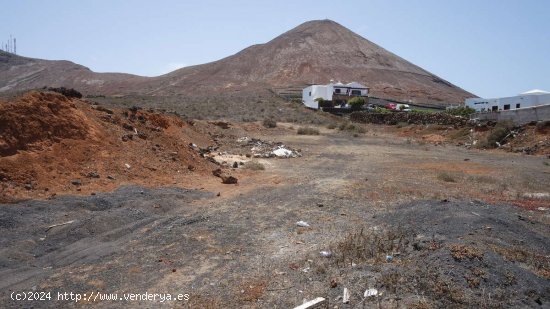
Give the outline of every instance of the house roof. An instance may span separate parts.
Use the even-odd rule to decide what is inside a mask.
[[[550,92],[549,92],[542,90],[538,89],[534,89],[520,94],[521,95],[537,95],[550,94]]]

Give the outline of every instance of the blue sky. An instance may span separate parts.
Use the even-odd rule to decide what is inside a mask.
[[[306,21],[316,19],[332,19],[373,42],[425,69],[477,95],[484,97],[509,96],[535,88],[550,90],[550,0],[443,0],[309,1],[176,1],[63,0],[48,1],[12,0],[0,0],[3,13],[0,29],[0,42],[5,41],[11,33],[18,39],[18,54],[36,58],[69,60],[86,66],[97,72],[123,72],[151,76],[168,72],[179,67],[210,62],[230,55],[253,44],[264,43]]]

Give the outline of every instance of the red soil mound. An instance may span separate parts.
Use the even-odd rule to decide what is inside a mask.
[[[54,93],[48,93],[32,92],[12,103],[0,105],[0,156],[14,155],[20,150],[27,150],[41,148],[48,146],[61,140],[66,138],[71,139],[84,139],[90,135],[91,128],[86,118],[69,99],[62,95]]]
[[[216,166],[203,158],[190,143],[205,147],[213,143],[209,137],[197,131],[194,126],[176,117],[134,109],[127,110],[109,109],[76,99],[69,99],[57,93],[32,92],[11,102],[0,103],[0,201],[11,201],[22,198],[46,198],[56,194],[87,194],[100,191],[109,191],[126,184],[136,184],[148,186],[176,185],[189,186],[206,177],[212,177],[211,172]]]

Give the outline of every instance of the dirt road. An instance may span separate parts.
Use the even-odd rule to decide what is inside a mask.
[[[282,130],[259,137],[275,139],[302,150],[303,157],[290,159],[259,159],[266,171],[241,172],[238,185],[197,184],[194,191],[172,188],[147,189],[139,187],[124,187],[114,192],[85,197],[59,197],[49,200],[0,205],[0,306],[49,308],[91,306],[102,308],[122,307],[135,308],[290,308],[317,296],[329,297],[332,307],[355,308],[379,303],[382,308],[497,307],[544,307],[550,305],[550,215],[548,193],[550,170],[543,157],[470,150],[458,147],[423,144],[384,133],[383,127],[372,127],[366,134],[355,137],[349,134],[323,129],[320,136],[302,136]],[[147,293],[188,295],[189,301],[129,300],[129,293]],[[50,301],[18,301],[9,299],[13,291],[52,292]],[[58,292],[81,293],[82,299],[78,302],[58,298]],[[377,288],[381,295],[371,299],[362,299],[365,288]],[[345,305],[338,298],[344,287],[351,290],[351,302]],[[117,300],[102,300],[104,293],[117,293]],[[319,257],[320,250],[331,251],[331,258]],[[298,227],[296,221],[305,220],[310,227]]]

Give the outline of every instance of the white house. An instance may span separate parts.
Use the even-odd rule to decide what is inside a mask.
[[[495,98],[491,99],[477,98],[470,98],[465,100],[465,105],[474,109],[478,112],[510,110],[535,106],[546,105],[550,104],[550,92],[536,89],[534,90],[528,91],[513,97]]]
[[[326,85],[312,85],[303,89],[302,102],[308,107],[318,109],[321,107],[335,107],[340,106],[342,107],[346,105],[348,100],[354,97],[359,96],[366,97],[368,94],[369,88],[357,82],[353,82],[346,84],[340,82],[336,83],[332,81]],[[322,99],[323,103],[319,107],[319,101],[315,99]]]

